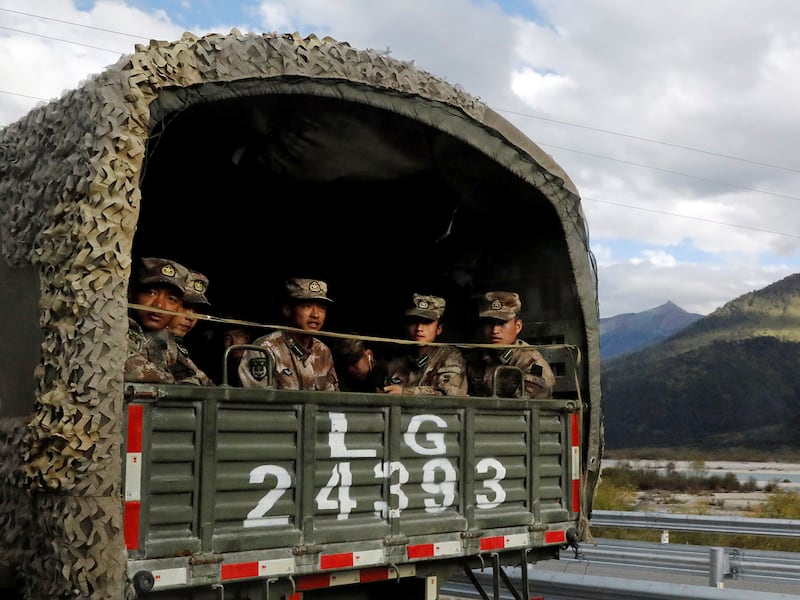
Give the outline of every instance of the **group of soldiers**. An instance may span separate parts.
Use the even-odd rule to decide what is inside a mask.
[[[523,327],[520,296],[515,292],[501,291],[486,292],[480,299],[478,316],[484,344],[466,350],[436,341],[442,332],[446,301],[442,297],[415,293],[403,316],[407,341],[402,352],[380,359],[362,336],[345,336],[326,343],[315,334],[323,329],[331,301],[326,282],[317,279],[293,278],[286,281],[282,309],[287,326],[251,341],[251,346],[235,355],[237,386],[288,389],[357,391],[417,395],[462,395],[545,398],[552,396],[555,379],[552,369],[539,351],[518,337]],[[211,305],[206,296],[209,278],[174,261],[158,258],[143,258],[131,283],[126,381],[215,385],[209,377],[192,361],[182,339],[197,323],[194,313]]]

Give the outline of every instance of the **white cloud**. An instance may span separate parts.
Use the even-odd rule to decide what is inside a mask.
[[[359,48],[389,49],[394,58],[414,61],[417,66],[465,88],[504,115],[561,163],[582,193],[594,252],[599,261],[601,311],[604,316],[648,309],[670,300],[690,311],[706,313],[744,292],[758,289],[800,268],[800,162],[796,151],[800,122],[800,4],[792,0],[654,0],[643,4],[622,0],[531,0],[536,22],[502,12],[502,2],[408,0],[392,3],[355,0],[272,0],[257,2],[237,14],[253,14],[254,23],[237,25],[242,30],[295,32],[331,36]],[[189,10],[189,3],[105,1],[76,4],[68,0],[40,0],[35,3],[3,0],[6,8],[144,37],[140,39],[2,12],[4,26],[29,33],[0,30],[0,81],[0,126],[18,118],[41,98],[54,98],[148,39],[178,39],[186,28],[202,35],[204,26],[227,32],[231,25],[179,23],[179,10]],[[83,43],[71,44],[41,36]]]

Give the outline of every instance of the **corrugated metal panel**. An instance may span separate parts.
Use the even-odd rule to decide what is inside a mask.
[[[375,396],[267,391],[269,400],[251,390],[197,391],[202,401],[191,401],[185,388],[165,386],[152,404],[145,402],[141,531],[146,532],[143,559],[189,552],[226,556],[225,564],[278,564],[296,574],[317,572],[349,561],[383,564],[466,554],[543,543],[542,527],[556,528],[548,540],[564,537],[557,527],[575,525],[569,521],[570,447],[567,432],[570,411],[564,402],[471,398],[465,407],[456,399],[441,399],[433,405],[426,398],[388,397],[377,405]]]
[[[266,403],[219,402],[209,424],[215,428],[215,444],[206,451],[211,465],[209,480],[213,482],[213,501],[209,503],[209,510],[214,512],[204,518],[212,524],[211,549],[215,552],[230,552],[283,547],[300,543],[302,537],[297,486],[300,458],[303,452],[302,431],[303,408],[298,405],[278,405]]]
[[[194,401],[179,401],[145,405],[143,447],[141,532],[145,532],[144,556],[167,556],[185,552],[195,552],[201,550],[198,530],[199,498],[198,492],[199,478],[201,427],[201,404]]]
[[[500,412],[496,411],[477,411],[474,417],[475,473],[475,523],[478,528],[532,524],[534,519],[529,501],[529,491],[532,477],[529,458],[530,448],[531,411],[526,410]]]
[[[555,523],[569,520],[568,500],[567,496],[569,477],[567,458],[571,450],[568,442],[567,431],[569,420],[565,413],[543,412],[539,416],[539,454],[538,458],[539,464],[537,481],[533,484],[539,495],[539,514],[543,523]]]

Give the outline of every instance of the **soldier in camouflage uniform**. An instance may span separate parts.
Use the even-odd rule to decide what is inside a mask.
[[[287,280],[285,287],[286,298],[283,307],[283,313],[289,326],[310,332],[306,333],[283,331],[277,331],[256,339],[252,344],[264,347],[268,352],[272,362],[272,385],[278,389],[323,390],[338,390],[338,379],[330,349],[326,344],[313,336],[313,332],[321,330],[324,325],[328,307],[332,301],[327,295],[327,284],[323,281],[311,279],[294,278]],[[240,362],[238,372],[243,387],[269,387],[269,379],[265,354],[248,349]]]
[[[425,395],[467,395],[466,367],[464,357],[458,348],[447,346],[432,346],[421,344],[411,348],[411,352],[393,359],[387,365],[387,382],[383,389],[385,393],[396,394]],[[408,339],[419,342],[435,342],[443,327],[441,320],[444,313],[446,304],[444,299],[436,296],[413,294],[412,307],[405,311],[404,318]]]
[[[368,347],[364,340],[353,337],[334,340],[331,345],[336,369],[339,379],[339,391],[382,393],[386,380],[386,368],[382,361],[377,360],[372,348]]]
[[[184,342],[184,337],[194,328],[198,321],[197,317],[193,317],[183,314],[173,316],[168,325],[168,329],[172,334],[172,342],[176,347],[176,362],[170,369],[177,383],[210,386],[214,385],[213,381],[194,363]],[[209,282],[205,275],[189,269],[182,300],[183,310],[187,312],[198,312],[211,306],[206,295]]]
[[[521,397],[521,383],[518,371],[501,369],[505,367],[515,367],[520,369],[526,395],[532,398],[550,398],[555,384],[555,377],[549,365],[539,351],[517,337],[522,330],[523,322],[520,317],[521,301],[516,292],[497,291],[485,293],[480,299],[479,319],[484,343],[512,346],[496,350],[488,349],[481,349],[468,357],[468,378],[470,395],[483,396],[491,396],[495,385],[497,395],[505,397]]]
[[[174,383],[175,379],[170,369],[177,363],[177,348],[167,327],[172,317],[168,314],[148,311],[143,309],[131,309],[129,313],[128,348],[124,377],[126,381],[152,383]],[[130,301],[135,304],[180,312],[183,307],[183,296],[188,278],[188,270],[180,264],[170,260],[159,258],[143,258],[137,270],[136,278],[131,281]]]

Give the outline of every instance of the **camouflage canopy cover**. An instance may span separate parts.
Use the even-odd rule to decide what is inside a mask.
[[[295,196],[320,211],[341,209],[341,195],[322,198],[329,188],[357,179],[365,186],[406,176],[420,193],[410,203],[437,197],[445,188],[469,207],[479,195],[501,188],[512,216],[535,196],[559,222],[586,327],[587,362],[599,365],[596,282],[579,195],[571,180],[550,157],[502,117],[463,90],[400,60],[331,39],[293,34],[243,34],[234,30],[229,35],[184,36],[177,42],[150,42],[58,99],[38,107],[0,132],[0,229],[3,257],[0,274],[5,315],[0,373],[1,454],[0,523],[4,536],[0,564],[26,564],[22,577],[34,597],[120,597],[125,582],[126,554],[122,536],[121,458],[127,291],[133,255],[172,256],[190,266],[206,264],[215,250],[209,242],[225,213],[239,211],[226,225],[247,228],[250,221],[262,222],[260,232],[275,232],[284,214],[266,199]],[[591,488],[596,477],[602,444],[599,369],[589,382],[592,438],[587,459]],[[232,250],[210,275],[215,288],[255,277],[253,267],[237,268],[241,254]],[[210,182],[207,173],[224,145],[226,170]],[[426,208],[438,228],[455,210]],[[185,133],[180,151],[175,152],[177,136],[163,136],[170,126]],[[283,184],[275,187],[260,178],[263,173],[281,174]],[[386,196],[394,209],[411,211],[402,197]],[[185,226],[171,229],[163,222],[186,213]],[[299,257],[286,271],[316,255],[299,247]],[[377,119],[378,112],[396,115],[395,121]],[[312,229],[310,238],[327,235],[322,229]],[[354,211],[371,210],[366,199]],[[367,230],[367,243],[381,239]],[[159,153],[180,158],[160,161]],[[216,198],[202,197],[208,187]],[[396,294],[403,304],[410,294]]]

